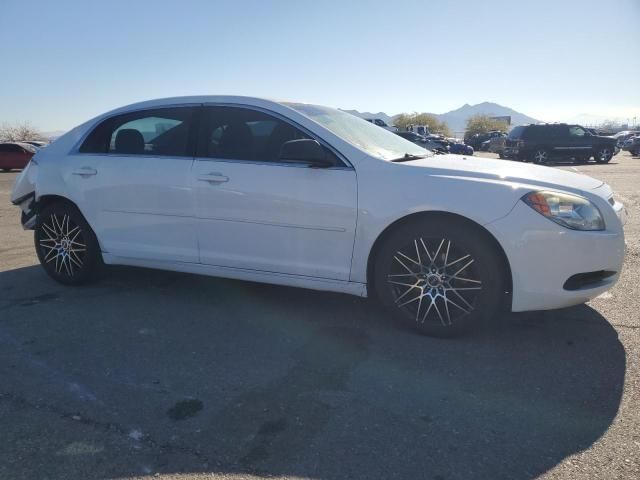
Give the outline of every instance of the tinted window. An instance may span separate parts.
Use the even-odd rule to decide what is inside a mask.
[[[13,144],[3,144],[1,145],[0,146],[0,152],[11,153],[24,153],[25,150],[21,147],[17,145]]]
[[[80,152],[85,153],[131,154],[163,156],[192,156],[192,152],[189,146],[189,137],[192,114],[192,109],[187,107],[140,111],[122,115],[111,118],[103,122],[94,129],[80,148]]]
[[[202,118],[197,155],[203,157],[227,159],[278,162],[282,145],[287,141],[311,138],[302,131],[286,122],[265,113],[255,110],[232,107],[205,107]],[[327,156],[337,163],[335,156],[329,151],[325,149]]]
[[[526,127],[522,126],[515,126],[511,131],[508,136],[511,139],[517,139],[521,137]]]
[[[579,126],[572,126],[570,127],[569,128],[569,134],[572,136],[579,136],[581,137],[587,135],[586,130]]]
[[[550,139],[558,139],[564,137],[566,137],[568,133],[566,125],[538,125],[536,126],[532,126],[527,129],[524,135],[526,138],[531,139],[543,141]]]
[[[532,129],[535,133],[533,137],[537,139],[547,139],[551,138],[555,139],[557,138],[566,137],[567,133],[567,129],[566,125],[541,125],[536,127],[532,127]]]

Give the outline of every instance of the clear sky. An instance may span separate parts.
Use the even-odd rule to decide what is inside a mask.
[[[27,121],[44,130],[67,129],[114,107],[149,98],[196,94],[237,94],[289,99],[391,114],[414,110],[442,113],[467,103],[496,102],[545,121],[564,120],[585,112],[603,117],[640,118],[640,0],[433,1],[351,0],[271,0],[151,0],[65,1],[1,0],[0,5],[0,122]]]

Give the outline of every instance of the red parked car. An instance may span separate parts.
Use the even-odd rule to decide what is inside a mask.
[[[27,143],[15,142],[8,142],[6,143],[0,143],[0,169],[4,171],[8,171],[12,169],[23,169],[37,150],[34,146]]]

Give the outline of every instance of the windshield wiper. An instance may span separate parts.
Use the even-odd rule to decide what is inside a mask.
[[[417,155],[406,153],[403,157],[401,157],[389,160],[392,162],[402,162],[415,160],[425,158],[429,155]]]

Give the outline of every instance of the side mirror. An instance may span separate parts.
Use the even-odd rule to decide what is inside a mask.
[[[333,166],[333,162],[328,159],[325,151],[318,141],[310,139],[300,139],[288,141],[282,144],[279,157],[280,160],[310,163],[309,167],[320,168],[327,168]]]

